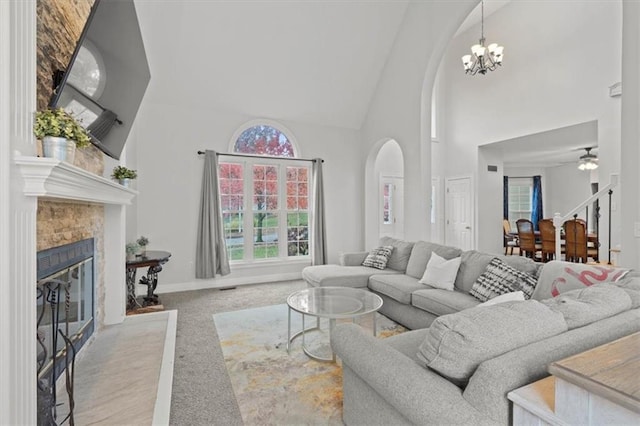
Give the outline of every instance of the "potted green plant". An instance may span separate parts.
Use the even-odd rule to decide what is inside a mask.
[[[140,236],[137,240],[136,242],[140,247],[141,254],[145,255],[144,254],[146,251],[146,247],[149,243],[149,239],[148,238],[144,236]]]
[[[77,122],[75,118],[61,108],[55,109],[47,109],[36,112],[34,119],[33,131],[35,136],[42,141],[43,151],[43,156],[73,163],[76,148],[82,148],[88,146],[90,141],[90,137],[88,131]]]
[[[138,244],[136,243],[127,243],[126,246],[126,250],[127,260],[131,260],[135,258],[136,254],[139,252],[140,248]]]
[[[128,187],[131,179],[137,179],[137,172],[124,166],[117,166],[113,169],[111,177],[119,181],[123,186]]]

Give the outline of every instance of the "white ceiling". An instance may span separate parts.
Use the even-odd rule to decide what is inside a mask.
[[[189,1],[135,0],[152,76],[146,99],[156,102],[183,105],[187,107],[209,107],[251,116],[357,129],[361,127],[384,66],[405,13],[408,0],[362,1],[329,1],[321,2],[308,0],[288,1]]]
[[[231,1],[227,0],[135,0],[139,20],[152,76],[146,99],[154,102],[178,105],[184,108],[210,108],[249,116],[355,129],[361,127],[410,0],[352,1],[282,0]],[[597,141],[586,135],[592,128],[580,126],[572,130],[546,132],[500,142],[503,147],[505,166],[550,166],[578,160],[581,148],[597,145]],[[459,27],[458,35],[480,22],[480,4]],[[485,5],[485,18],[509,4],[512,0],[486,0]]]
[[[584,148],[593,147],[592,154],[597,154],[598,136],[597,122],[596,120],[514,138],[485,145],[483,147],[501,152],[505,167],[551,167],[563,165],[569,163],[577,163],[580,156],[586,153]]]

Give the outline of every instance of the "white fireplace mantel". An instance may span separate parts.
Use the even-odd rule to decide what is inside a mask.
[[[42,198],[80,201],[103,204],[109,204],[130,205],[133,199],[138,193],[137,191],[123,186],[110,180],[94,174],[65,162],[49,158],[44,158],[29,156],[16,156],[14,160],[24,179],[24,186],[23,193],[27,196],[33,196]]]

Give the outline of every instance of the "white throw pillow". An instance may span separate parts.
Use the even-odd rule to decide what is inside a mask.
[[[481,303],[476,306],[488,306],[509,301],[524,301],[525,297],[523,291],[516,291],[514,292],[506,293],[495,297],[485,302]]]
[[[454,284],[461,261],[461,257],[457,257],[449,260],[445,259],[434,252],[432,252],[424,274],[422,278],[419,282],[437,288],[452,291],[454,290]]]

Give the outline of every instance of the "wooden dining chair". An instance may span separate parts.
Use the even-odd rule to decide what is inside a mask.
[[[519,247],[519,243],[517,235],[512,232],[510,223],[508,219],[503,219],[503,243],[505,251],[505,255],[510,254],[508,255],[513,255],[513,249]]]
[[[541,256],[537,256],[541,249],[541,244],[537,243],[535,234],[532,222],[527,219],[520,219],[516,221],[520,250],[520,254],[535,260],[541,260]]]
[[[588,241],[586,224],[583,220],[577,219],[573,219],[565,222],[563,225],[565,237],[565,257],[567,261],[579,263],[587,263],[588,258],[592,258],[595,262],[598,262],[598,251],[597,247],[589,247],[587,243]]]
[[[556,246],[555,248],[556,240],[555,227],[552,219],[541,219],[538,223],[540,233],[541,251],[542,262],[548,262],[555,259],[556,251]]]

